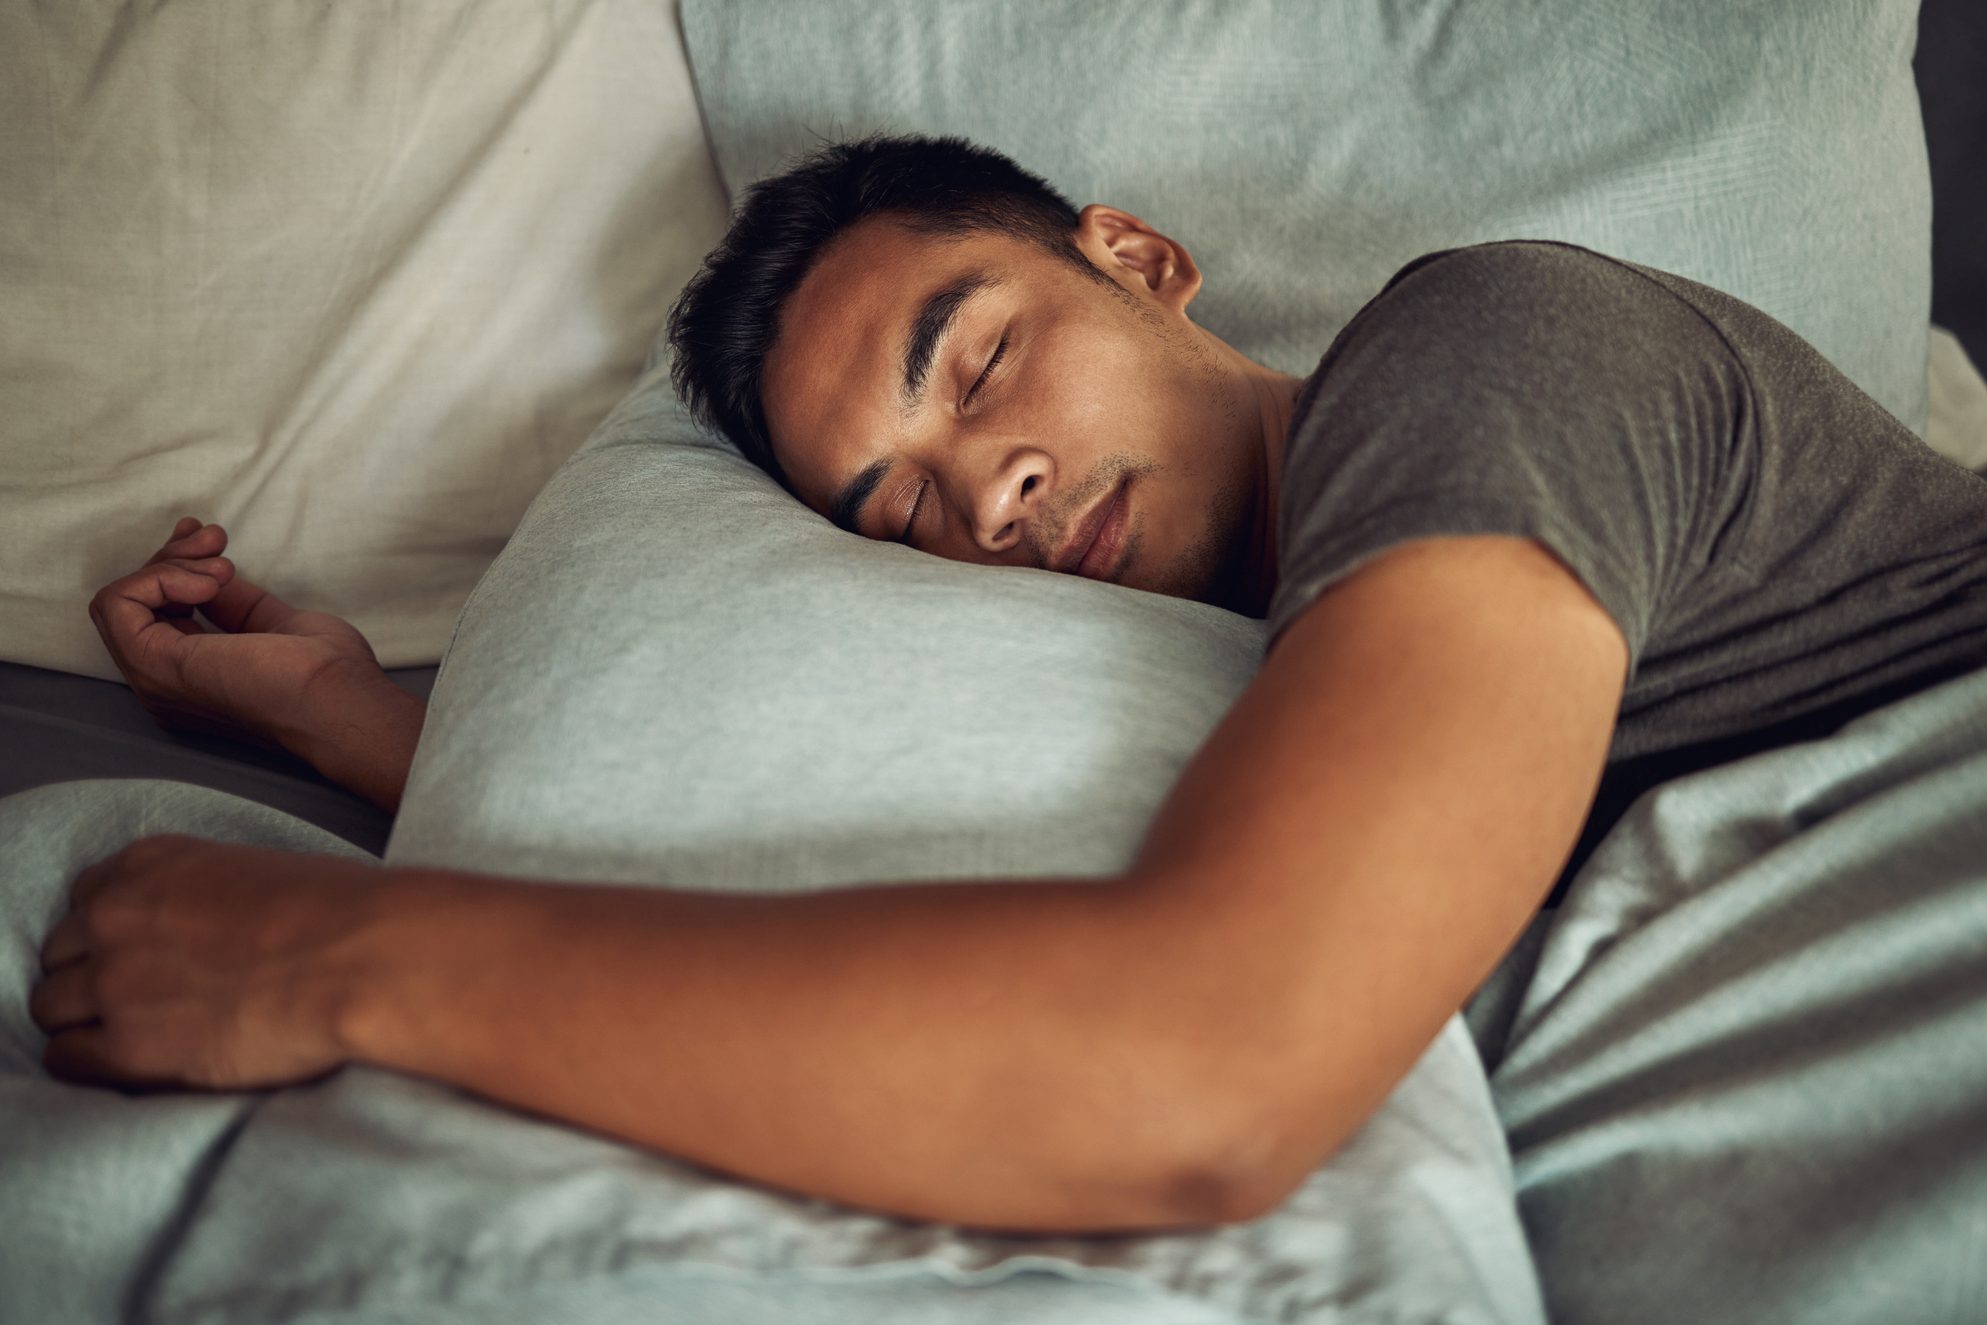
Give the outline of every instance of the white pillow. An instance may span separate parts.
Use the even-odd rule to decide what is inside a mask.
[[[97,586],[150,556],[182,513],[224,523],[241,570],[297,603],[347,616],[367,634],[387,667],[434,663],[463,601],[540,486],[625,391],[676,292],[721,233],[727,208],[708,155],[672,5],[665,0],[434,0],[395,6],[193,1],[165,6],[0,5],[0,530],[0,659],[116,679],[84,608]]]

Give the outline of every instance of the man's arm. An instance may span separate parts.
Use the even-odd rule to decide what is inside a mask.
[[[451,1082],[495,1099],[772,1185],[897,1214],[1009,1231],[1121,1231],[1252,1219],[1278,1204],[1380,1104],[1522,931],[1569,853],[1598,781],[1625,678],[1626,646],[1612,620],[1565,567],[1529,539],[1418,540],[1375,559],[1321,597],[1272,650],[1263,671],[1184,772],[1127,877],[856,888],[798,897],[734,897],[403,870],[356,947],[343,1039],[352,1057]]]
[[[327,668],[314,679],[299,702],[302,719],[297,732],[284,742],[324,776],[392,813],[397,813],[426,714],[426,701],[395,684],[377,665],[356,664]]]
[[[1254,1106],[1229,1167],[1246,1178],[1234,1206],[1248,1219],[1278,1207],[1377,1109],[1520,937],[1571,854],[1601,779],[1627,678],[1629,650],[1620,626],[1577,576],[1542,543],[1518,536],[1417,538],[1382,553],[1332,587],[1286,629],[1255,680],[1189,765],[1156,818],[1135,867],[1159,875],[1153,889],[1181,926],[1198,921],[1205,952],[1234,954],[1222,1004],[1254,1029],[1234,1079]]]

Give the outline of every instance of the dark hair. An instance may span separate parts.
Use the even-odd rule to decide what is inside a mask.
[[[728,231],[678,297],[668,316],[667,335],[674,357],[670,375],[677,394],[700,424],[716,428],[791,493],[792,487],[773,454],[760,394],[763,361],[776,339],[783,304],[811,270],[830,241],[861,219],[885,214],[919,234],[944,236],[997,230],[1036,242],[1096,280],[1112,283],[1074,244],[1078,212],[1061,193],[1002,154],[955,136],[874,136],[817,149],[786,170],[749,186],[733,214]]]

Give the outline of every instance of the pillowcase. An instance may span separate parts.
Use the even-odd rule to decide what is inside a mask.
[[[1241,351],[1279,371],[1308,376],[1339,329],[1410,259],[1431,251],[1508,238],[1559,239],[1695,279],[1752,303],[1788,325],[1921,437],[1926,432],[1931,192],[1925,138],[1913,72],[1917,0],[1765,0],[1711,6],[1692,0],[1459,5],[1447,0],[1226,0],[1222,3],[1103,3],[1039,7],[974,0],[684,0],[683,19],[699,96],[723,179],[735,191],[819,142],[873,131],[955,133],[1005,152],[1073,199],[1120,205],[1187,246],[1207,279],[1190,313]]]
[[[1031,568],[973,566],[846,534],[792,500],[769,477],[685,421],[658,361],[594,436],[551,480],[467,603],[440,670],[385,861],[532,877],[737,892],[796,892],[883,881],[1110,874],[1127,868],[1176,776],[1260,665],[1263,623],[1207,605]],[[1001,1275],[1042,1268],[1070,1279],[1123,1278],[1251,1320],[1293,1319],[1331,1303],[1362,1319],[1524,1321],[1544,1319],[1488,1084],[1462,1018],[1455,1016],[1378,1113],[1279,1210],[1260,1220],[1191,1233],[1089,1239],[998,1237],[912,1221],[911,1231],[877,1236],[877,1215],[672,1165],[636,1221],[623,1201],[560,1222],[558,1236],[614,1263],[665,1246],[673,1258],[753,1266],[754,1248],[781,1247],[781,1266],[852,1272],[892,1265]],[[308,1202],[298,1239],[335,1243],[341,1264],[397,1263],[430,1244],[443,1260],[445,1219],[384,1232],[369,1208],[327,1229],[322,1202]],[[513,1194],[485,1201],[478,1243],[530,1264],[549,1232]],[[343,1117],[312,1119],[313,1137],[352,1131]],[[758,1212],[749,1222],[723,1215],[749,1193]],[[684,1211],[710,1210],[711,1225],[684,1230]]]
[[[432,0],[400,6],[196,1],[162,6],[0,5],[0,406],[0,659],[119,680],[84,610],[95,588],[148,558],[183,513],[223,523],[243,571],[293,601],[352,619],[390,668],[435,663],[462,603],[540,486],[627,389],[672,297],[722,232],[726,206],[706,148],[672,5],[654,0]]]

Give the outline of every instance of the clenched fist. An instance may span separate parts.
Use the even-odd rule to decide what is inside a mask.
[[[340,1030],[343,1013],[367,971],[363,935],[389,876],[379,868],[341,856],[275,851],[174,833],[139,839],[80,872],[71,885],[70,908],[42,942],[42,975],[29,994],[29,1014],[49,1038],[42,1062],[58,1078],[125,1089],[258,1089],[314,1079],[349,1061]]]

